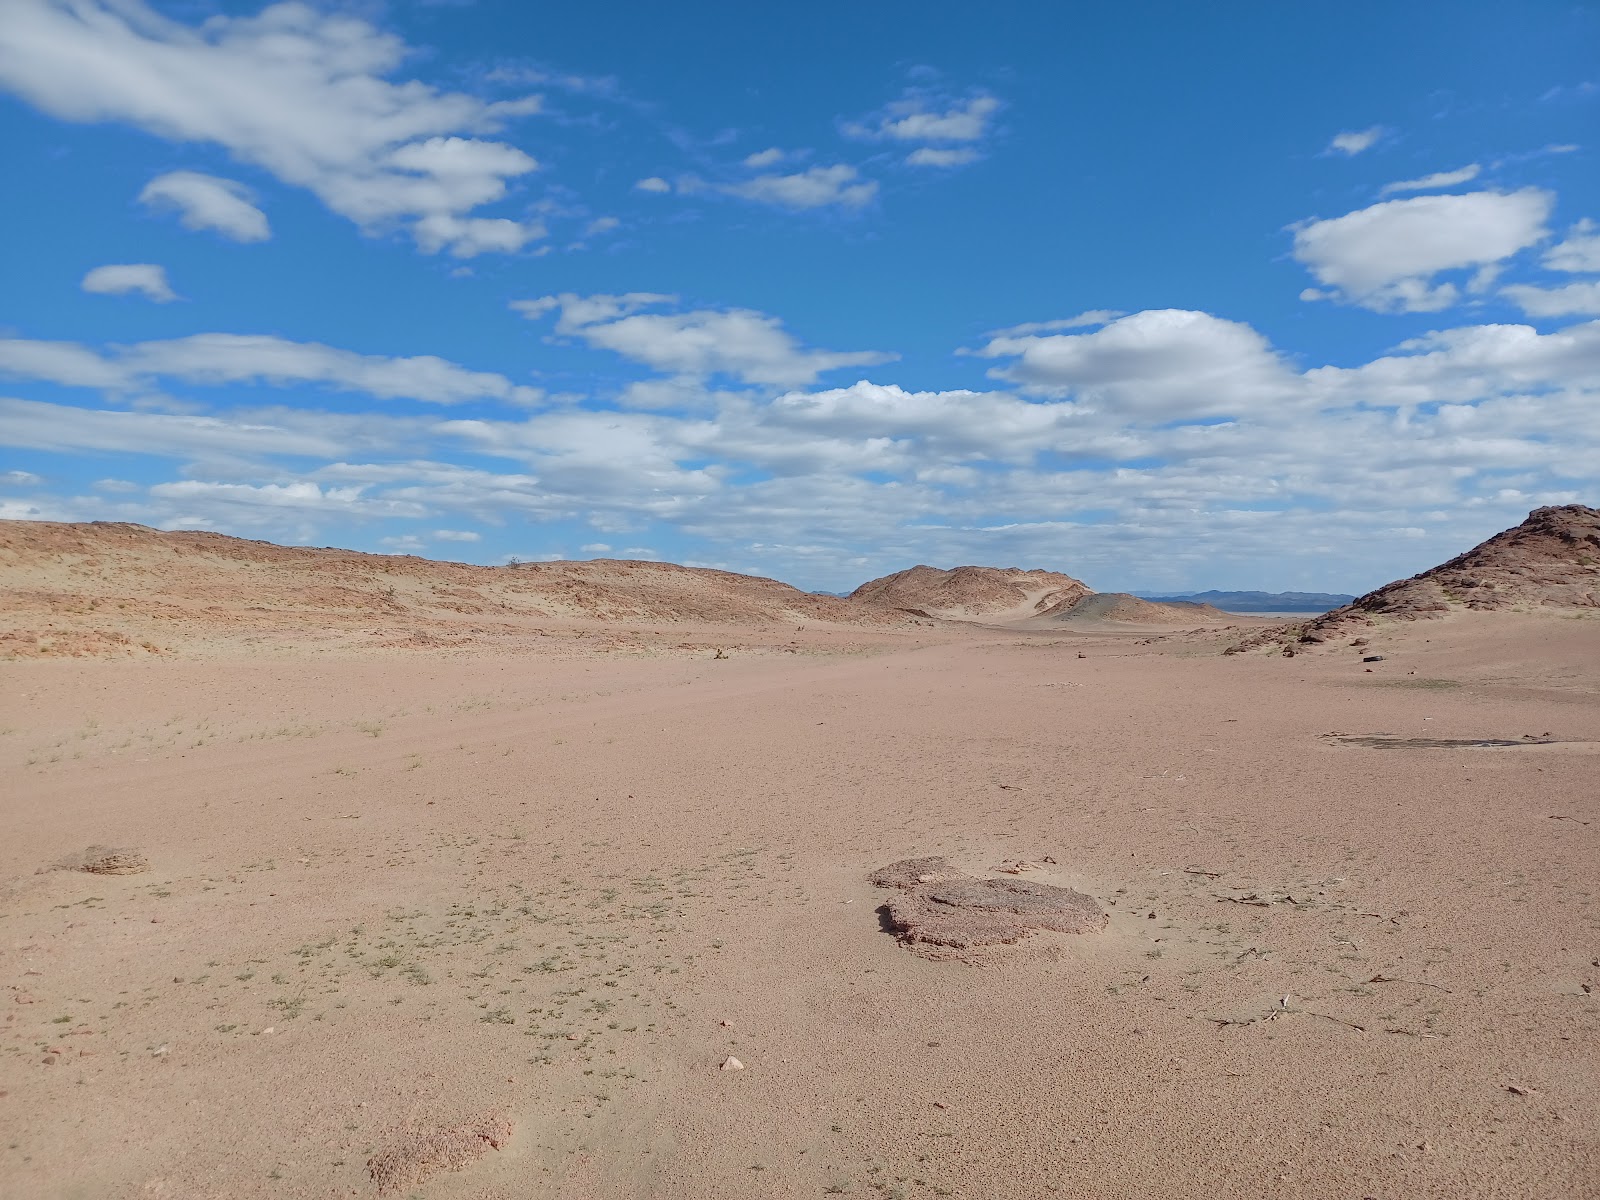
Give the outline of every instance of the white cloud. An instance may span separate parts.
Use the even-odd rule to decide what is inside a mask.
[[[1455,170],[1438,172],[1414,179],[1394,182],[1384,185],[1380,194],[1387,195],[1395,192],[1424,191],[1453,187],[1477,178],[1481,172],[1481,165],[1474,163]]]
[[[1106,408],[1128,419],[1161,421],[1275,409],[1294,395],[1294,377],[1263,336],[1249,326],[1203,313],[1183,310],[1148,310],[1114,320],[1096,332],[1074,335],[997,337],[975,353],[985,357],[1015,359],[1011,364],[991,370],[991,377],[1015,382],[1028,392],[1071,397],[1092,408]]]
[[[1552,288],[1544,288],[1528,285],[1509,285],[1501,289],[1501,294],[1512,300],[1527,314],[1534,317],[1554,317],[1568,315],[1600,315],[1600,281],[1574,283]]]
[[[1433,332],[1401,343],[1396,352],[1355,368],[1318,367],[1306,373],[1305,379],[1321,404],[1347,403],[1402,408],[1427,404],[1459,404],[1526,393],[1545,393],[1562,387],[1600,387],[1600,323],[1582,323],[1548,334],[1540,334],[1530,326],[1517,324],[1478,325]],[[1561,406],[1548,403],[1549,415],[1556,418]],[[1591,420],[1587,425],[1600,434]]]
[[[744,166],[754,169],[758,169],[773,165],[783,160],[785,154],[780,148],[772,147],[765,150],[748,155],[743,161]]]
[[[166,303],[178,298],[168,283],[164,268],[155,264],[111,264],[91,269],[80,284],[84,291],[92,294],[119,295],[138,293],[158,303]]]
[[[634,184],[635,190],[651,193],[669,193],[672,189],[671,184],[663,178],[656,176],[641,179]]]
[[[931,142],[972,142],[983,138],[992,117],[1001,109],[1000,101],[991,95],[979,94],[964,101],[952,102],[940,112],[934,106],[936,102],[926,93],[914,91],[902,99],[891,103],[880,112],[860,121],[847,123],[844,127],[845,134],[859,139]]]
[[[1571,273],[1600,273],[1600,227],[1591,219],[1586,218],[1576,223],[1563,241],[1551,247],[1543,257],[1543,265],[1549,269]]]
[[[430,530],[462,521],[584,522],[612,544],[628,547],[651,522],[712,543],[696,557],[730,559],[727,566],[840,587],[913,561],[1057,561],[1099,586],[1145,586],[1139,571],[1290,587],[1289,570],[1322,588],[1375,584],[1432,562],[1516,520],[1532,505],[1586,499],[1600,447],[1600,320],[1543,335],[1526,325],[1471,326],[1428,333],[1361,367],[1294,370],[1250,328],[1202,313],[1137,312],[1094,331],[996,339],[1008,373],[1027,366],[1044,401],[1005,391],[918,391],[866,381],[818,391],[700,393],[708,408],[686,415],[562,409],[506,420],[442,420],[308,412],[230,412],[226,419],[88,410],[12,401],[0,404],[0,440],[27,446],[190,457],[181,477],[152,489],[100,498],[29,493],[28,512],[206,527],[318,543],[365,520],[408,518],[418,526],[381,533],[430,541]],[[603,324],[645,314],[657,297],[584,297],[573,310]],[[492,456],[527,465],[503,472],[409,457],[421,449]],[[560,297],[536,310],[563,310]]]
[[[485,252],[513,253],[519,250],[529,241],[548,236],[542,222],[519,222],[504,218],[465,218],[443,213],[436,213],[419,218],[412,229],[418,246],[429,254],[446,248],[454,257],[469,258]]]
[[[273,454],[328,458],[342,453],[340,441],[312,429],[295,429],[284,424],[158,413],[94,410],[12,398],[0,398],[0,441],[7,445],[67,453],[86,451],[149,454],[184,457],[219,453],[249,455]]]
[[[126,386],[129,382],[127,373],[92,350],[74,343],[38,341],[23,339],[0,338],[0,374],[16,377],[46,380],[63,386],[114,389]]]
[[[1045,448],[1067,449],[1079,439],[1069,430],[1079,413],[1072,404],[1031,403],[1005,393],[958,390],[939,392],[910,392],[899,387],[860,381],[848,387],[813,393],[790,392],[775,399],[762,415],[762,423],[791,431],[827,435],[843,445],[855,445],[871,451],[879,464],[904,468],[916,460],[1025,460]],[[794,442],[786,436],[764,456],[769,465]],[[770,428],[755,436],[772,441]]]
[[[1021,337],[1070,329],[1104,325],[1128,314],[1113,310],[1090,310],[1072,317],[1038,322],[1029,322],[1006,328],[990,331],[986,336],[990,338]]]
[[[603,554],[611,551],[613,548],[610,544],[604,543],[591,543],[580,546],[580,552],[587,554]]]
[[[393,552],[407,554],[417,553],[426,548],[423,541],[415,535],[400,535],[380,538],[379,542]]]
[[[1455,269],[1492,266],[1548,236],[1545,223],[1553,205],[1553,195],[1540,189],[1527,188],[1509,194],[1487,191],[1456,195],[1423,196],[1387,201],[1333,219],[1308,221],[1294,229],[1294,255],[1329,292],[1308,291],[1303,298],[1339,298],[1380,312],[1437,311],[1458,301],[1460,293],[1455,283],[1433,284],[1436,274]]]
[[[590,221],[585,228],[585,236],[593,236],[612,231],[620,226],[621,222],[618,218],[610,216],[603,216]]]
[[[53,116],[75,122],[122,121],[171,140],[223,146],[236,160],[263,168],[285,182],[310,189],[331,209],[369,230],[410,223],[421,245],[464,253],[511,247],[517,239],[501,228],[487,229],[467,221],[467,212],[505,197],[509,181],[537,169],[535,159],[511,145],[459,135],[496,131],[506,120],[539,110],[536,96],[492,104],[463,93],[445,92],[415,80],[389,82],[408,52],[402,41],[351,15],[319,12],[306,2],[276,3],[254,16],[213,16],[196,27],[166,18],[140,0],[9,0],[0,30],[0,83]],[[532,224],[526,237],[541,236]]]
[[[667,374],[693,376],[730,375],[752,384],[787,386],[809,383],[823,372],[841,367],[872,365],[889,361],[895,356],[874,352],[839,352],[803,350],[777,319],[752,310],[699,310],[676,313],[647,313],[640,310],[675,301],[675,297],[644,293],[582,297],[571,293],[512,303],[512,308],[533,320],[559,308],[558,333],[582,338],[590,345],[611,350]]]
[[[143,387],[156,378],[166,378],[201,384],[266,382],[273,384],[308,383],[390,399],[409,399],[442,404],[489,400],[531,405],[543,400],[540,390],[515,384],[500,374],[473,371],[432,355],[399,358],[358,353],[315,343],[294,342],[272,336],[208,333],[173,340],[138,343],[103,355],[75,343],[0,339],[0,372],[59,384],[120,391]]]
[[[393,499],[375,499],[364,497],[360,486],[324,489],[314,482],[299,480],[287,483],[250,484],[196,480],[182,480],[152,485],[148,492],[153,498],[178,501],[191,506],[200,501],[213,510],[231,506],[277,508],[387,517],[418,517],[428,512],[422,505]]]
[[[20,470],[8,470],[0,474],[0,484],[15,487],[33,487],[43,483],[44,479],[40,476],[31,472]]]
[[[431,536],[434,540],[459,543],[475,543],[481,541],[481,535],[473,531],[464,531],[444,529],[433,530]]]
[[[400,358],[360,354],[315,343],[300,343],[265,335],[213,334],[135,345],[122,360],[136,375],[174,377],[197,383],[269,382],[274,383],[313,383],[388,399],[410,399],[442,404],[488,399],[510,400],[520,389],[501,375],[470,370],[436,356],[424,355]]]
[[[812,209],[835,205],[847,208],[859,208],[871,202],[878,190],[877,181],[861,181],[857,169],[844,163],[831,166],[817,166],[795,174],[766,174],[735,184],[723,185],[719,190],[750,200],[793,209]]]
[[[1375,144],[1381,137],[1385,131],[1381,125],[1375,125],[1363,130],[1341,132],[1332,138],[1326,152],[1337,152],[1349,156],[1360,154]]]
[[[203,173],[185,170],[166,173],[150,181],[140,193],[139,201],[153,208],[173,209],[181,213],[181,225],[191,230],[213,230],[239,242],[258,242],[270,239],[270,228],[266,215],[253,204],[253,196],[242,184]]]
[[[969,164],[979,158],[978,152],[970,148],[939,148],[926,146],[917,149],[905,158],[906,165],[917,166],[952,167]]]

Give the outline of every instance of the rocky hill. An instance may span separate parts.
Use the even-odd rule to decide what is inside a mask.
[[[1387,584],[1311,621],[1247,638],[1227,652],[1235,653],[1282,641],[1288,646],[1328,642],[1382,622],[1442,618],[1454,612],[1477,611],[1559,612],[1600,609],[1600,510],[1581,505],[1536,508],[1522,524],[1502,532],[1455,558],[1414,576]]]
[[[1600,510],[1579,505],[1535,509],[1523,523],[1438,566],[1410,578],[1385,585],[1311,622],[1306,631],[1314,636],[1383,618],[1408,620],[1441,616],[1457,609],[1484,611],[1600,608]]]
[[[861,584],[848,599],[879,610],[900,611],[947,619],[988,623],[1008,623],[1037,617],[1093,594],[1088,586],[1071,576],[1051,571],[970,566],[942,569],[920,565]]]
[[[217,644],[412,647],[470,645],[570,631],[576,624],[620,631],[627,622],[691,623],[700,626],[772,626],[808,622],[882,628],[906,621],[906,615],[802,591],[770,579],[654,562],[603,560],[490,567],[342,550],[290,547],[202,532],[164,532],[133,524],[0,521],[0,656],[158,653],[183,645]]]

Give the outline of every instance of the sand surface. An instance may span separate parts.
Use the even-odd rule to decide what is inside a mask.
[[[439,651],[177,655],[0,663],[0,1194],[12,1198],[373,1196],[478,1197],[1566,1197],[1595,1195],[1600,1174],[1600,755],[1600,620],[1471,614],[1367,632],[1369,647],[1221,656],[1222,635],[963,629],[770,631],[718,661],[692,631],[651,625],[622,647],[571,637],[560,654]],[[1009,860],[1031,881],[1078,889],[1111,914],[1101,933],[1038,932],[970,961],[919,957],[882,928],[873,869],[936,854],[980,878]],[[149,870],[119,875],[65,869],[91,846],[145,856]],[[1378,747],[1334,737],[1539,740],[1503,748]]]

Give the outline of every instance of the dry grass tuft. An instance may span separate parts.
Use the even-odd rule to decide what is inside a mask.
[[[403,1129],[388,1147],[368,1160],[368,1169],[380,1196],[419,1185],[425,1178],[439,1171],[458,1171],[470,1165],[491,1149],[498,1149],[512,1136],[512,1123],[502,1114],[488,1113],[453,1128],[424,1129],[413,1126]]]
[[[81,852],[64,857],[48,869],[53,870],[74,870],[99,875],[130,875],[150,871],[149,859],[139,851],[92,845]]]

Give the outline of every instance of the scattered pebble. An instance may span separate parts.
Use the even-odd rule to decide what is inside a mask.
[[[745,1069],[745,1065],[737,1057],[729,1056],[723,1062],[719,1069],[723,1071],[737,1071]]]

